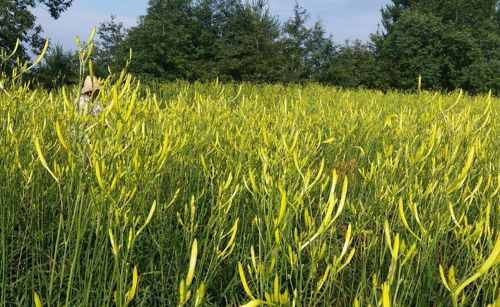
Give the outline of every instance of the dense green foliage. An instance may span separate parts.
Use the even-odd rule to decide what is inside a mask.
[[[49,89],[58,89],[65,85],[75,85],[79,83],[79,64],[77,54],[72,52],[63,50],[62,46],[56,45],[55,47],[50,49],[44,57],[42,64],[37,70],[36,74],[37,76],[36,80],[39,86]]]
[[[450,90],[461,88],[471,93],[485,92],[491,89],[496,93],[500,93],[500,23],[498,17],[500,13],[500,0],[469,0],[437,1],[419,0],[415,1],[401,0],[394,0],[394,5],[388,5],[382,12],[385,33],[375,39],[380,56],[380,60],[386,73],[389,77],[388,86],[402,89],[414,88],[415,75],[422,75],[425,87],[443,90]]]
[[[134,51],[134,59],[129,70],[148,79],[171,80],[179,79],[194,80],[205,80],[217,77],[223,80],[277,81],[279,66],[282,62],[277,53],[279,49],[275,43],[279,35],[279,28],[277,23],[270,15],[263,3],[244,4],[240,1],[205,1],[176,0],[172,1],[150,1],[147,15],[141,18],[138,26],[130,30],[124,46]],[[152,46],[151,41],[156,42]]]
[[[127,30],[121,22],[117,22],[115,16],[111,16],[111,20],[103,22],[99,25],[97,32],[98,39],[95,44],[94,49],[94,60],[96,68],[95,75],[105,76],[111,73],[119,71],[124,67],[128,54],[122,46],[127,34]]]
[[[23,58],[27,57],[27,48],[31,48],[34,51],[40,51],[43,45],[43,40],[41,36],[42,28],[36,24],[36,18],[31,10],[38,6],[43,6],[49,11],[52,17],[57,19],[63,11],[64,11],[72,4],[73,0],[1,0],[0,5],[0,48],[8,52],[12,52],[18,39],[23,43],[18,50],[18,55]]]
[[[292,83],[316,82],[347,88],[355,88],[416,90],[416,81],[421,75],[423,88],[430,90],[452,91],[460,88],[471,94],[486,93],[490,90],[497,96],[500,92],[500,0],[394,0],[381,10],[381,29],[371,36],[371,41],[366,43],[357,41],[338,44],[326,32],[320,20],[311,22],[307,11],[296,2],[293,15],[286,22],[281,22],[269,12],[266,0],[149,0],[146,14],[140,17],[137,26],[127,29],[113,18],[100,24],[93,57],[96,74],[103,76],[120,70],[129,58],[129,51],[133,50],[133,59],[127,69],[144,81],[208,81],[218,79],[225,82]],[[9,22],[0,24],[0,48],[11,52],[18,34],[24,43],[38,50],[41,45],[40,27],[36,26],[35,18],[28,9],[42,4],[56,17],[70,5],[72,1],[30,1],[10,0],[0,4],[0,15]],[[64,71],[67,66],[64,60],[58,68],[55,61],[48,70]],[[61,79],[71,80],[74,72],[68,71],[69,76]],[[41,82],[51,87],[60,82]],[[18,55],[25,56],[26,52],[23,46]]]
[[[255,307],[260,301],[285,306],[358,306],[448,306],[486,306],[499,297],[500,266],[499,155],[499,100],[488,96],[469,97],[457,92],[445,95],[424,92],[412,95],[361,90],[353,91],[315,85],[280,85],[173,83],[143,89],[128,76],[117,81],[105,80],[97,102],[105,110],[95,117],[75,108],[79,95],[78,87],[50,93],[0,81],[6,89],[0,89],[0,300],[0,305],[29,305],[38,299],[46,305],[87,306],[124,306],[130,303],[139,306],[233,306],[251,301]]]
[[[160,1],[149,1],[148,12],[120,43],[121,60],[128,49],[133,49],[135,56],[129,70],[145,79],[168,80],[211,80],[217,77],[221,80],[296,83],[312,81],[344,87],[361,87],[384,89],[415,89],[416,80],[421,74],[425,89],[449,91],[460,88],[470,93],[485,93],[492,89],[495,94],[500,93],[500,42],[499,1],[414,1],[396,0],[382,9],[382,31],[372,36],[372,42],[365,44],[358,42],[337,45],[326,34],[320,20],[310,26],[308,12],[296,4],[293,17],[281,24],[270,14],[264,1],[245,3],[239,0],[210,0],[200,1],[182,0]]]

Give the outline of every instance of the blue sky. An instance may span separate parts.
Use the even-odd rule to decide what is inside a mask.
[[[84,39],[88,36],[92,27],[105,20],[109,20],[111,13],[128,27],[136,25],[137,17],[146,14],[147,0],[75,0],[72,7],[62,15],[60,19],[56,20],[51,19],[48,13],[41,8],[36,8],[34,12],[45,31],[44,36],[50,38],[53,42],[62,44],[66,48],[74,49],[74,40],[77,34]],[[351,40],[356,39],[367,40],[370,34],[377,30],[380,19],[380,8],[386,5],[390,0],[301,0],[300,4],[309,11],[312,21],[321,19],[328,33],[332,34],[335,42],[341,43],[348,39]],[[295,0],[269,0],[271,12],[277,15],[283,21],[292,15]]]

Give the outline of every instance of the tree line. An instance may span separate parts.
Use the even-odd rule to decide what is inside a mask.
[[[139,17],[137,26],[127,29],[113,18],[100,24],[93,60],[97,74],[102,75],[122,69],[131,49],[133,56],[128,70],[143,80],[168,81],[176,80],[205,81],[217,78],[222,81],[286,83],[314,82],[352,88],[362,87],[385,90],[394,89],[408,90],[416,88],[417,78],[421,76],[424,89],[449,91],[461,88],[472,94],[490,91],[500,94],[500,0],[393,0],[381,10],[380,29],[370,37],[368,42],[356,41],[339,44],[326,31],[321,21],[310,23],[308,12],[297,3],[291,17],[283,23],[271,13],[265,0],[244,1],[240,0],[149,0],[146,15]],[[54,87],[77,82],[78,57],[56,45],[49,53],[39,70],[36,80],[44,86]],[[51,4],[54,18],[66,9],[72,2],[60,0]],[[13,40],[4,34],[5,24],[0,25],[0,46],[6,49]],[[25,42],[36,48],[36,44],[28,38]],[[36,5],[36,1],[26,1]],[[23,2],[7,0],[14,3]]]

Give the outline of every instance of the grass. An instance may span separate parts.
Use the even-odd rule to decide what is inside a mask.
[[[499,99],[488,96],[470,97],[457,92],[446,95],[424,92],[408,94],[345,90],[315,85],[300,86],[175,83],[144,87],[124,75],[120,81],[107,80],[98,99],[106,111],[95,117],[75,110],[78,88],[51,93],[20,86],[8,86],[6,78],[0,90],[0,305],[167,306],[279,305],[284,306],[483,306],[498,303],[500,274],[499,207],[500,172]]]

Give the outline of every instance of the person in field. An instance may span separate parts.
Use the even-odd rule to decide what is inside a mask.
[[[81,91],[81,95],[78,107],[83,112],[87,107],[87,113],[95,115],[101,112],[101,107],[96,103],[96,99],[99,93],[100,87],[98,78],[94,76],[87,76],[85,80]]]

